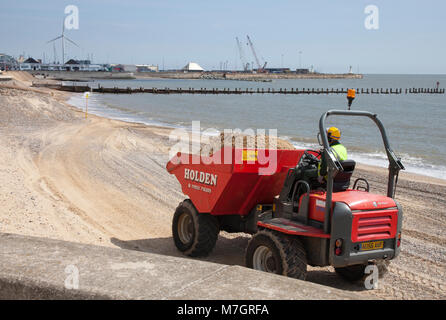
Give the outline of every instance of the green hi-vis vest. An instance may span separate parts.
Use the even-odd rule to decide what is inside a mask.
[[[347,160],[347,149],[341,144],[336,144],[331,147],[333,150],[335,155],[339,161],[343,161]]]
[[[338,143],[336,144],[331,146],[332,150],[338,161],[342,161],[347,160],[347,150],[342,144]],[[322,158],[318,165],[318,176],[322,175],[320,174],[322,163],[323,161],[324,163],[324,167],[326,167],[327,163],[326,164],[326,159]],[[327,174],[323,177],[327,178]]]

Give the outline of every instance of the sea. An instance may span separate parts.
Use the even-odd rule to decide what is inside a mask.
[[[212,135],[224,129],[257,130],[265,130],[276,129],[279,137],[288,140],[297,148],[315,149],[319,147],[317,137],[320,116],[327,111],[334,109],[347,110],[347,100],[344,94],[293,95],[267,94],[221,95],[181,94],[160,95],[146,93],[130,94],[108,94],[92,93],[88,101],[88,112],[101,116],[126,121],[168,127],[173,129],[182,128],[191,131],[192,121],[200,121],[201,129]],[[384,88],[403,89],[403,94],[357,94],[350,109],[368,111],[377,115],[384,125],[392,148],[405,166],[407,171],[446,180],[446,94],[404,94],[405,88],[435,88],[438,81],[440,88],[446,87],[446,75],[364,75],[363,79],[281,79],[265,82],[222,80],[199,80],[169,79],[103,80],[90,82],[89,86],[145,88],[209,88],[250,89],[265,88],[283,89],[370,88],[379,89]],[[342,142],[348,149],[350,158],[360,163],[382,167],[388,166],[381,135],[375,124],[369,118],[327,117],[327,126],[337,126],[342,132]],[[85,99],[82,93],[75,93],[68,102],[85,111]],[[65,82],[68,86],[73,83]]]

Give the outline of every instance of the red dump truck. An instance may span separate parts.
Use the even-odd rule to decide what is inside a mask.
[[[180,153],[168,162],[166,167],[168,172],[175,175],[180,183],[183,191],[189,198],[180,203],[175,212],[172,225],[173,237],[176,247],[185,254],[191,256],[204,256],[209,254],[215,245],[220,230],[231,232],[245,232],[253,235],[246,250],[246,267],[305,280],[307,266],[333,266],[338,274],[350,280],[358,280],[364,277],[366,267],[370,264],[382,266],[399,254],[401,241],[402,209],[394,198],[398,174],[404,167],[390,147],[385,130],[377,115],[363,111],[351,111],[331,110],[322,115],[319,124],[319,138],[322,150],[264,150],[224,148],[214,154],[212,158]],[[326,118],[334,115],[352,117],[367,117],[377,125],[381,133],[389,163],[389,170],[387,195],[370,194],[368,181],[359,177],[352,185],[350,180],[356,163],[351,160],[339,161],[329,145],[325,125]],[[321,183],[310,174],[316,170],[322,154],[326,154],[328,175],[325,183]]]

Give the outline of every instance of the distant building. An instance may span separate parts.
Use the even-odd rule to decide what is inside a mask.
[[[137,72],[137,67],[136,65],[126,64],[111,64],[110,66],[111,72]]]
[[[111,64],[110,67],[110,71],[113,72],[124,72],[124,69],[123,65],[117,64]]]
[[[41,65],[39,70],[44,71],[63,71],[67,70],[62,66],[64,65],[54,64],[43,64]]]
[[[32,58],[27,58],[24,62],[19,64],[19,69],[25,71],[87,71],[91,72],[100,71],[107,71],[107,68],[103,65],[95,64],[91,64],[89,60],[76,60],[72,59],[68,60],[65,64],[61,65],[62,64],[42,64],[40,59],[36,60]]]
[[[286,73],[290,72],[290,68],[265,68],[264,70],[269,73]],[[258,71],[258,69],[254,70],[257,71]]]
[[[76,64],[85,65],[89,65],[91,64],[91,60],[79,60],[72,59],[68,60],[65,64]]]
[[[194,62],[190,62],[181,70],[185,71],[198,72],[203,72],[204,70],[201,66]]]
[[[150,65],[136,65],[137,71],[138,72],[158,72],[158,66]]]
[[[123,66],[122,64],[124,72],[137,72],[137,68],[136,65],[128,64],[124,64]]]
[[[2,71],[9,70],[17,70],[19,66],[18,63],[12,56],[0,53],[0,70],[4,70]]]
[[[64,68],[67,71],[107,71],[105,67],[103,65],[95,64],[91,64],[91,60],[77,60],[71,59],[65,63]]]
[[[305,69],[299,68],[301,69],[296,69],[296,73],[299,74],[306,74],[310,73],[310,70],[309,69]]]
[[[24,71],[41,70],[41,61],[33,59],[32,57],[27,58],[24,62],[20,64],[19,69]]]
[[[17,60],[18,63],[20,64],[24,62],[26,60],[24,56],[20,55],[18,59]]]

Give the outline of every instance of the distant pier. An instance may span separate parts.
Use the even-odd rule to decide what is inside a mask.
[[[136,88],[101,87],[99,84],[96,88],[88,86],[76,85],[67,86],[57,85],[50,85],[51,88],[63,91],[74,92],[87,92],[121,94],[134,94],[139,93],[162,94],[206,94],[210,95],[215,94],[266,94],[298,94],[302,95],[325,94],[347,94],[348,88],[278,88],[216,88],[142,88],[144,87]],[[445,94],[445,88],[360,88],[356,88],[356,94],[391,94],[395,95],[406,94]]]

